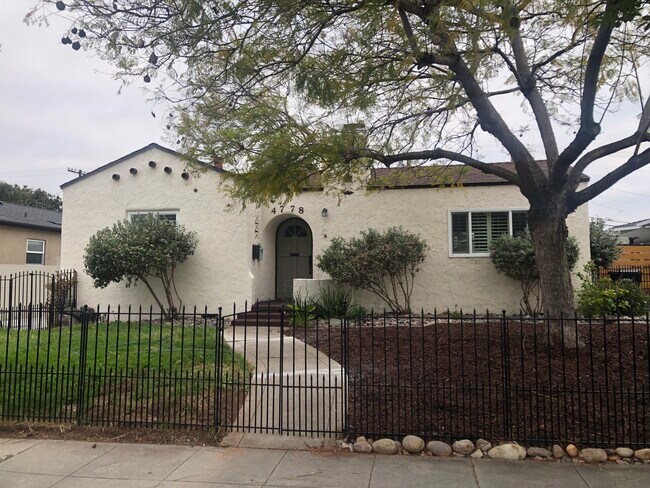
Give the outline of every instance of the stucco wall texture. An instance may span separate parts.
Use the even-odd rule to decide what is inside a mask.
[[[14,226],[4,225],[0,225],[0,266],[5,265],[14,265],[20,267],[20,271],[27,270],[44,270],[44,266],[48,268],[58,268],[60,262],[61,242],[61,233],[57,232]],[[45,253],[43,265],[26,265],[26,245],[28,239],[45,240]],[[14,268],[8,266],[7,269]]]
[[[64,200],[61,267],[79,270],[79,303],[95,306],[148,307],[155,304],[143,284],[128,288],[121,284],[112,284],[104,289],[95,289],[91,280],[83,271],[84,249],[91,235],[121,219],[125,219],[129,211],[179,211],[178,222],[198,234],[197,251],[177,269],[177,287],[185,305],[214,310],[219,306],[231,311],[234,303],[240,308],[255,301],[275,297],[275,231],[280,223],[291,217],[301,218],[310,226],[313,235],[314,279],[329,278],[316,267],[317,257],[335,236],[351,237],[368,228],[384,229],[395,226],[420,234],[431,247],[428,256],[416,278],[412,301],[414,308],[434,309],[519,310],[521,291],[517,282],[497,273],[488,257],[449,257],[449,211],[461,210],[527,209],[527,202],[515,186],[503,185],[387,190],[369,192],[357,191],[339,201],[337,196],[318,191],[304,193],[280,209],[280,204],[262,208],[230,209],[232,202],[222,188],[222,174],[211,171],[181,179],[186,163],[172,154],[153,148],[64,188]],[[568,218],[569,231],[578,239],[581,255],[578,271],[589,258],[589,223],[587,206],[583,206]],[[380,310],[385,306],[381,300],[369,293],[359,293],[357,299],[362,305]],[[264,251],[262,261],[252,261],[252,244],[261,244]],[[148,166],[149,160],[157,161],[154,170]],[[163,171],[165,165],[173,169],[169,175]],[[129,174],[130,167],[138,170],[136,175]],[[120,174],[120,180],[112,180],[112,174]]]

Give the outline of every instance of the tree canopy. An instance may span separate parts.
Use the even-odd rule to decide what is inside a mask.
[[[374,165],[461,163],[498,176],[518,187],[530,203],[529,224],[540,270],[541,286],[546,308],[563,312],[573,308],[573,293],[567,257],[567,215],[650,161],[650,102],[643,72],[648,55],[648,2],[640,0],[595,0],[589,3],[564,0],[459,1],[455,0],[230,0],[207,2],[200,0],[158,0],[152,3],[123,0],[41,0],[29,17],[36,22],[62,10],[72,21],[61,42],[75,49],[89,48],[115,65],[122,80],[151,82],[158,97],[169,103],[168,128],[177,145],[192,158],[222,156],[234,175],[233,195],[247,201],[263,203],[280,196],[289,197],[302,190],[307,179],[317,174],[324,185],[336,189]],[[602,142],[602,123],[625,99],[637,105],[639,117],[619,122],[616,136]],[[581,176],[593,163],[618,154],[622,163],[588,187],[581,186]],[[514,161],[513,170],[488,163],[505,158]]]
[[[13,185],[0,180],[0,201],[4,201],[16,204],[49,210],[62,211],[62,201],[60,197],[51,194],[41,189],[33,189],[26,186]]]
[[[618,258],[622,251],[619,245],[619,237],[617,233],[605,228],[605,220],[601,218],[595,218],[590,221],[590,247],[591,259],[596,266],[607,268],[611,266]]]
[[[86,271],[92,278],[96,287],[104,288],[110,284],[125,281],[127,286],[135,285],[139,281],[143,282],[162,311],[173,313],[183,305],[176,288],[174,275],[176,267],[194,253],[197,243],[196,233],[187,231],[174,222],[151,215],[143,215],[131,221],[125,220],[100,230],[91,237],[85,250],[84,263]],[[166,307],[153,286],[159,279],[165,295]],[[178,307],[175,301],[175,296],[178,300]]]

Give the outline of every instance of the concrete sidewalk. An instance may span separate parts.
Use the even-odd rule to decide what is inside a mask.
[[[540,487],[647,488],[650,484],[650,465],[620,466],[616,465],[594,466],[532,461],[514,462],[491,460],[449,459],[414,456],[389,456],[268,449],[225,448],[99,443],[73,441],[0,439],[0,488],[47,488],[111,487],[138,488],[230,488],[250,486],[261,487],[307,487],[432,488],[503,488]]]
[[[250,327],[239,326],[226,328],[223,339],[253,367],[254,374],[248,385],[248,395],[239,407],[236,424],[226,440],[227,445],[238,446],[251,434],[261,433],[270,434],[298,433],[304,435],[319,435],[326,432],[341,432],[343,425],[345,375],[341,365],[322,352],[294,337],[281,334],[278,327]]]

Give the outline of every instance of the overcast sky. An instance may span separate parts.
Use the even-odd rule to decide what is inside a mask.
[[[54,17],[49,27],[27,26],[23,21],[24,15],[33,4],[32,0],[0,0],[0,179],[10,183],[42,188],[51,193],[61,194],[59,185],[75,177],[66,170],[72,168],[88,171],[153,142],[164,143],[162,125],[163,107],[156,107],[149,103],[140,83],[126,87],[118,94],[121,83],[112,79],[112,67],[83,50],[75,51],[59,42],[68,25],[65,20]],[[650,166],[631,175],[590,203],[590,215],[609,219],[615,224],[650,218]],[[606,122],[600,140],[606,141],[625,135],[620,130],[634,125],[638,111],[635,106],[626,106]],[[587,172],[595,181],[614,168],[623,158],[614,158],[590,166]],[[516,119],[517,108],[513,107],[511,118]]]

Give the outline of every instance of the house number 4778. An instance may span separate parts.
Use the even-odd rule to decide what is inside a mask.
[[[278,213],[284,213],[285,211],[289,213],[296,213],[303,214],[304,212],[304,207],[300,206],[301,207],[297,207],[294,205],[280,205],[271,209],[271,213],[275,214]]]

